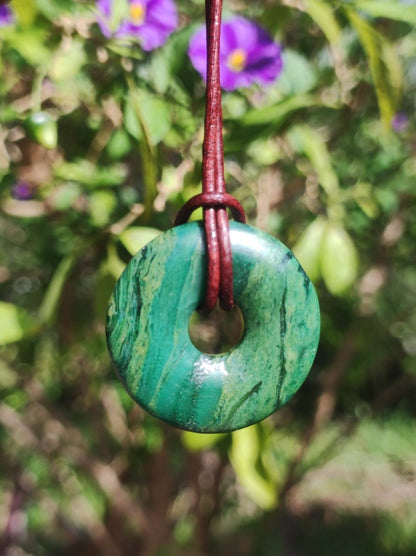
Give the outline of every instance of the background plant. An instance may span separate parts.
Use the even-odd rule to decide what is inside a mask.
[[[187,56],[189,40],[204,18],[202,1],[177,1],[178,27],[160,48],[144,52],[135,39],[107,38],[98,26],[96,4],[88,1],[15,0],[10,4],[14,20],[0,27],[0,230],[0,352],[1,426],[0,497],[1,551],[7,554],[283,554],[414,554],[416,548],[415,361],[416,230],[414,113],[415,99],[416,7],[413,2],[296,0],[226,2],[225,16],[240,15],[257,22],[282,46],[283,72],[272,86],[225,91],[223,98],[227,186],[245,207],[250,222],[291,245],[317,286],[322,310],[322,337],[318,357],[306,384],[285,409],[258,425],[232,434],[204,436],[182,433],[158,422],[134,406],[114,376],[105,347],[104,320],[109,292],[130,256],[159,232],[171,227],[179,207],[200,189],[204,85]]]

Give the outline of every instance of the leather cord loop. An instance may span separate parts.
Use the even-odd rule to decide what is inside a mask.
[[[212,193],[203,193],[196,195],[187,201],[179,211],[175,221],[175,225],[186,223],[193,211],[199,208],[229,208],[235,220],[242,223],[246,223],[246,219],[244,210],[240,203],[231,195],[227,193]]]

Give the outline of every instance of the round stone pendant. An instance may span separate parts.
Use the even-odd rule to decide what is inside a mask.
[[[276,239],[248,225],[230,222],[230,235],[233,257],[234,299],[244,318],[244,331],[240,342],[228,352],[219,354],[204,354],[192,344],[188,329],[190,317],[203,300],[206,281],[206,265],[204,231],[201,223],[189,223],[174,228],[160,235],[138,252],[128,265],[116,285],[109,305],[107,325],[107,342],[116,372],[128,392],[145,410],[177,427],[197,432],[223,432],[239,429],[264,419],[287,402],[303,383],[315,357],[319,339],[320,317],[317,297],[313,286],[290,250]]]

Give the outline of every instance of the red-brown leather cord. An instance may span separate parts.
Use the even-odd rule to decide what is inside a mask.
[[[233,287],[232,256],[227,209],[228,206],[236,220],[245,223],[245,217],[244,210],[235,198],[226,193],[224,171],[220,71],[220,43],[222,0],[206,0],[205,4],[207,39],[207,87],[206,98],[205,131],[203,150],[202,185],[203,192],[189,200],[178,213],[175,225],[183,224],[197,207],[203,207],[208,263],[208,273],[207,288],[204,302],[200,309],[206,311],[211,311],[219,299],[221,307],[226,310],[234,308]]]

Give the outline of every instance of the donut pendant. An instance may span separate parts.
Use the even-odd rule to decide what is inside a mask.
[[[230,221],[230,236],[233,258],[234,299],[244,318],[244,330],[240,342],[228,352],[219,354],[204,354],[192,344],[188,329],[190,317],[203,301],[206,282],[206,253],[203,224],[193,222],[177,226],[157,237],[138,252],[128,265],[116,284],[109,306],[106,329],[108,348],[117,374],[130,396],[149,413],[179,428],[202,433],[226,432],[242,428],[262,420],[284,405],[295,393],[304,381],[316,355],[320,330],[320,313],[315,289],[291,251],[278,240],[248,225]]]

